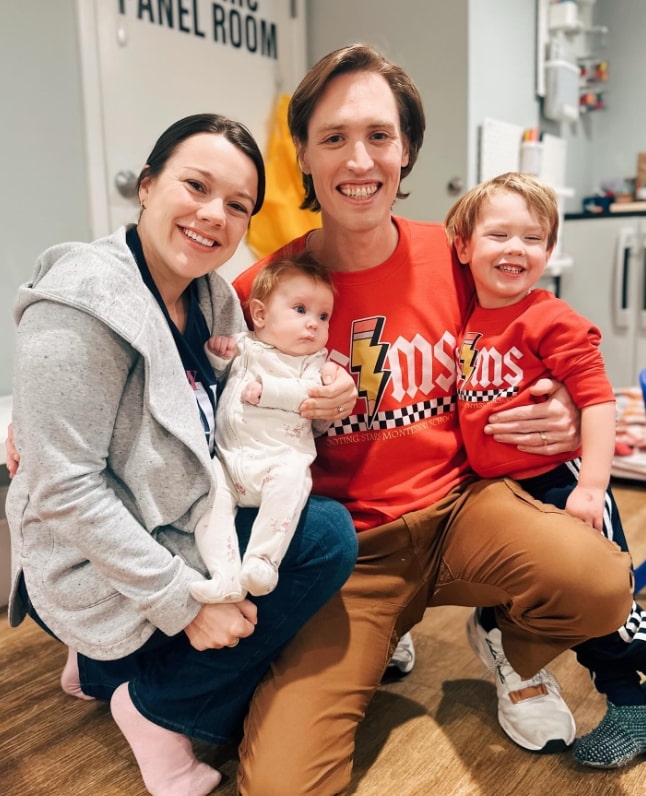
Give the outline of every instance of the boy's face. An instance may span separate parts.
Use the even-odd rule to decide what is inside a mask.
[[[483,202],[471,236],[468,240],[456,237],[455,246],[461,263],[470,265],[480,305],[486,308],[496,308],[510,305],[522,300],[543,274],[551,252],[547,247],[547,229],[521,195],[507,191],[498,191]]]
[[[253,301],[250,307],[255,333],[262,342],[272,345],[283,353],[294,356],[301,356],[316,353],[326,346],[328,338],[330,317],[332,313],[334,301],[332,289],[327,285],[302,274],[296,274],[282,278],[278,286],[265,302]]]

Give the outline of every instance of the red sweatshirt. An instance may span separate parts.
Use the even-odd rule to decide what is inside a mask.
[[[454,258],[441,225],[418,223],[395,217],[399,233],[398,246],[390,258],[374,268],[351,273],[332,273],[337,290],[328,343],[329,357],[355,376],[359,396],[350,417],[333,425],[317,442],[317,458],[312,467],[313,493],[338,499],[351,511],[358,531],[379,525],[436,502],[464,480],[469,472],[457,419],[455,348],[474,291],[467,271]],[[306,234],[250,268],[237,278],[234,285],[244,304],[254,277],[263,265],[279,256],[296,254],[305,248]]]

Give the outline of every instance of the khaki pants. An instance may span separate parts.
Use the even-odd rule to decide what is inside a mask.
[[[535,501],[511,481],[477,481],[451,494],[431,508],[406,515],[402,519],[359,534],[359,561],[345,586],[308,623],[282,653],[256,692],[245,725],[245,737],[240,749],[239,787],[241,796],[333,796],[342,792],[350,782],[356,729],[378,685],[399,636],[421,620],[428,605],[501,606],[496,615],[507,657],[521,676],[528,678],[560,653],[588,638],[614,632],[625,620],[632,602],[632,579],[629,556],[590,527],[559,510]]]

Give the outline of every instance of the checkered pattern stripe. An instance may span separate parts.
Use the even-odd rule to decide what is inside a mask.
[[[448,396],[436,399],[420,402],[415,404],[377,413],[369,427],[365,414],[352,415],[345,419],[336,422],[327,429],[327,436],[332,436],[369,431],[394,429],[410,425],[422,420],[444,414],[456,410],[456,396]]]
[[[508,398],[518,393],[518,387],[516,386],[503,390],[458,390],[458,397],[460,401],[471,403],[484,402],[492,401],[497,398]]]

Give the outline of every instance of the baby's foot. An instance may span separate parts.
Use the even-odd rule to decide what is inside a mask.
[[[245,598],[246,592],[242,587],[237,578],[231,577],[228,583],[224,584],[224,579],[218,575],[209,580],[197,581],[191,584],[190,589],[192,596],[201,603],[216,603],[239,602]]]
[[[264,558],[256,556],[250,556],[244,558],[240,574],[240,581],[243,587],[251,594],[255,596],[260,596],[268,594],[275,589],[278,581],[278,574],[277,567],[272,563]]]
[[[66,693],[77,698],[88,701],[94,700],[95,698],[84,693],[81,688],[80,681],[77,652],[68,646],[68,653],[66,662],[60,678],[61,689]]]

